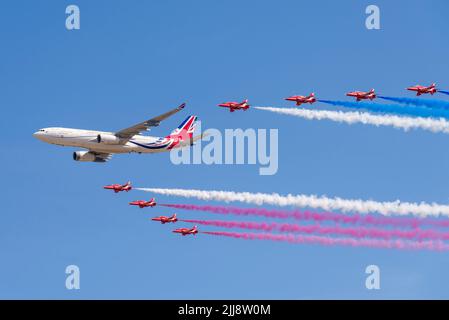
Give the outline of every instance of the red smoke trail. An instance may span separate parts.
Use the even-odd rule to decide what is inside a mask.
[[[297,233],[328,235],[334,234],[348,236],[356,238],[379,238],[389,240],[393,238],[398,238],[410,240],[414,239],[419,240],[429,239],[434,240],[449,240],[449,232],[441,232],[430,230],[415,229],[406,231],[402,230],[388,230],[377,228],[353,227],[330,226],[310,225],[302,225],[282,223],[266,223],[252,222],[230,221],[204,220],[178,220],[189,223],[229,228],[237,228],[264,231],[275,231]]]
[[[380,216],[355,214],[351,215],[328,212],[321,212],[302,211],[296,210],[292,211],[282,210],[271,210],[256,208],[244,208],[221,206],[213,206],[207,205],[203,206],[182,204],[161,204],[161,206],[187,210],[204,211],[218,214],[250,215],[260,216],[272,218],[293,218],[299,220],[312,220],[316,222],[329,221],[340,223],[368,225],[379,225],[383,226],[388,225],[400,227],[409,227],[416,228],[423,225],[430,225],[440,227],[449,227],[449,219],[441,220],[426,218],[404,217],[386,217]]]
[[[397,240],[393,241],[383,240],[363,239],[341,238],[333,238],[318,236],[300,236],[263,233],[246,233],[224,232],[210,232],[204,231],[200,233],[218,236],[222,236],[250,240],[264,240],[279,241],[304,244],[318,244],[330,246],[340,245],[356,247],[366,247],[390,249],[426,250],[432,250],[445,251],[449,250],[449,246],[440,241],[428,241],[424,242],[406,241]]]

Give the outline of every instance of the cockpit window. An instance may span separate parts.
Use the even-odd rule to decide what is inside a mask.
[[[38,130],[41,132],[45,132],[45,130],[43,129]]]

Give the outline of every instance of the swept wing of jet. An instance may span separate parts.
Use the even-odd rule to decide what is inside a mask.
[[[125,143],[134,136],[144,131],[150,130],[151,127],[155,127],[159,126],[160,122],[174,114],[180,111],[185,107],[185,102],[176,108],[161,115],[145,121],[128,128],[119,131],[114,134],[119,138],[123,139],[123,143]]]

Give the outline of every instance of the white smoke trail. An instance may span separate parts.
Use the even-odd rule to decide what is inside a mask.
[[[261,205],[290,206],[318,208],[328,211],[337,210],[344,212],[373,213],[379,213],[385,215],[404,215],[411,214],[422,217],[443,215],[449,217],[449,205],[444,205],[433,203],[414,203],[397,201],[387,202],[367,201],[356,199],[329,198],[324,196],[308,195],[288,195],[284,196],[276,193],[271,194],[227,191],[215,191],[184,189],[141,188],[134,189],[170,196],[178,196],[188,198],[194,198],[202,200],[211,201],[209,200],[228,202],[241,202],[249,204]]]
[[[253,107],[256,109],[282,114],[300,117],[309,120],[330,120],[343,123],[352,124],[358,123],[374,125],[375,126],[389,126],[406,131],[419,128],[433,132],[438,132],[449,133],[449,121],[442,118],[438,119],[432,118],[412,117],[388,115],[376,115],[364,112],[345,112],[339,111],[317,110],[285,108],[263,107]]]

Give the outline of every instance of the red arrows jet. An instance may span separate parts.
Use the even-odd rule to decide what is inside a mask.
[[[104,189],[114,190],[115,193],[122,192],[120,191],[125,191],[127,192],[131,190],[132,188],[131,183],[129,180],[127,183],[123,185],[117,184],[110,185],[104,186]]]
[[[183,235],[183,236],[192,234],[194,235],[198,233],[198,231],[197,226],[194,226],[194,227],[190,229],[188,228],[179,228],[172,231],[175,233],[179,233]]]
[[[174,223],[178,221],[176,214],[173,214],[171,217],[161,216],[150,219],[153,221],[159,221],[163,224],[168,223]]]
[[[314,93],[312,93],[308,96],[304,96],[298,95],[286,98],[284,99],[288,101],[292,101],[296,102],[296,106],[299,106],[304,103],[308,103],[312,104],[317,101],[316,100]]]
[[[141,208],[148,207],[152,207],[156,206],[156,203],[154,198],[151,198],[149,201],[141,200],[134,201],[129,203],[131,205],[135,205],[140,207]]]
[[[371,100],[375,99],[377,97],[373,88],[368,92],[356,91],[347,93],[346,96],[355,97],[357,101],[366,100],[368,99]]]
[[[218,106],[223,107],[229,108],[230,112],[234,112],[236,110],[245,110],[249,109],[250,105],[248,103],[248,99],[246,99],[242,102],[227,102],[219,104]]]
[[[434,83],[427,87],[419,85],[411,86],[413,87],[408,87],[407,90],[411,91],[415,91],[417,96],[419,96],[423,94],[428,94],[430,93],[432,95],[436,93],[437,92],[436,85],[435,83]]]

